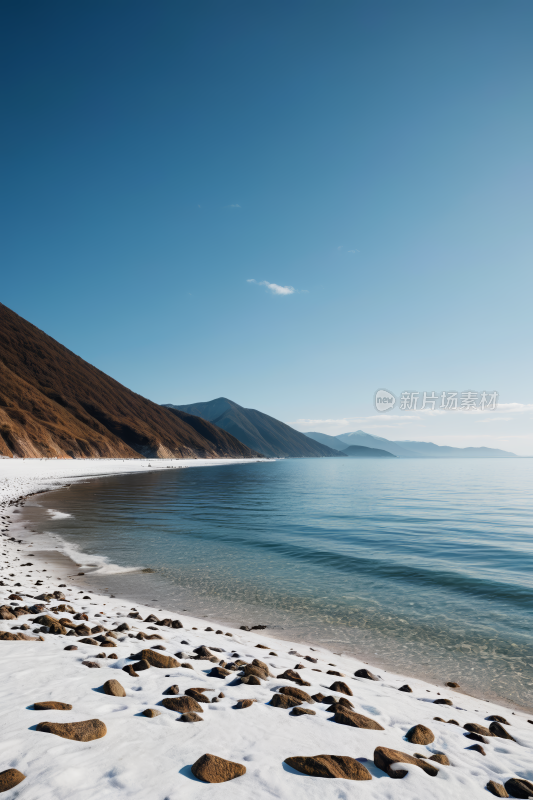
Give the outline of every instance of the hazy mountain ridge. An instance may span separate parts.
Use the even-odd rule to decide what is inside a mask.
[[[460,448],[439,445],[429,442],[420,442],[407,440],[403,441],[393,441],[358,430],[333,437],[319,432],[307,432],[306,435],[316,441],[325,443],[327,441],[330,447],[334,447],[330,440],[337,440],[341,445],[357,445],[384,450],[398,457],[405,458],[512,458],[518,457],[512,452],[486,447],[472,447]]]
[[[397,458],[393,454],[385,450],[357,445],[350,445],[341,452],[350,457],[367,458]]]
[[[192,414],[207,420],[230,433],[249,447],[271,457],[343,457],[343,454],[320,443],[311,440],[304,434],[299,432],[282,422],[264,413],[254,409],[247,409],[226,398],[221,397],[214,400],[185,405],[166,404],[166,408]]]
[[[226,432],[193,416],[176,414],[131,391],[76,355],[5,306],[0,303],[0,454],[11,457],[106,458],[174,457],[181,458],[253,457],[258,455]]]

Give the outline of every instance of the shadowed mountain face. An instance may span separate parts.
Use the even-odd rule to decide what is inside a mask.
[[[351,457],[368,458],[397,458],[393,454],[387,451],[376,448],[371,448],[363,446],[354,445],[350,445],[342,451],[346,455]]]
[[[318,432],[306,432],[305,435],[310,438],[335,450],[339,451],[343,451],[346,447],[346,443],[341,441],[336,437]]]
[[[276,419],[254,409],[246,409],[225,398],[219,398],[214,400],[187,405],[166,405],[169,409],[183,411],[206,419],[234,436],[249,447],[271,457],[320,457],[343,456],[341,453],[313,440]]]
[[[258,455],[230,435],[203,420],[187,414],[173,412],[136,394],[92,366],[0,303],[0,455],[26,457],[120,458],[159,457],[198,458],[238,457],[246,458]]]

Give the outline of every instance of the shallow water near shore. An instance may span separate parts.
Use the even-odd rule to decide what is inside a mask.
[[[270,635],[319,644],[402,673],[436,681],[456,680],[467,693],[533,709],[533,460],[388,460],[372,462],[349,459],[296,459],[273,462],[172,470],[95,479],[36,497],[27,512],[33,529],[58,534],[86,573],[82,581],[100,591],[107,588],[115,595],[228,624],[267,624]]]

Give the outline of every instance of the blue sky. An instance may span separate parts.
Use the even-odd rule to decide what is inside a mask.
[[[190,403],[223,395],[305,429],[334,433],[361,428],[393,439],[418,438],[463,446],[485,444],[533,454],[532,298],[533,94],[533,6],[529,0],[329,2],[200,2],[118,0],[4,1],[1,7],[2,112],[2,301],[96,366],[155,402]],[[377,388],[400,391],[497,390],[501,411],[489,415],[392,413],[376,418],[372,398]]]

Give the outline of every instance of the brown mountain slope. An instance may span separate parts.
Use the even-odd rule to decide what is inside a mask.
[[[176,414],[132,392],[76,355],[5,306],[0,303],[0,455],[26,457],[93,458],[102,457],[121,458],[158,457],[199,458],[235,457],[246,458],[258,455],[234,437],[212,424],[186,413]]]

